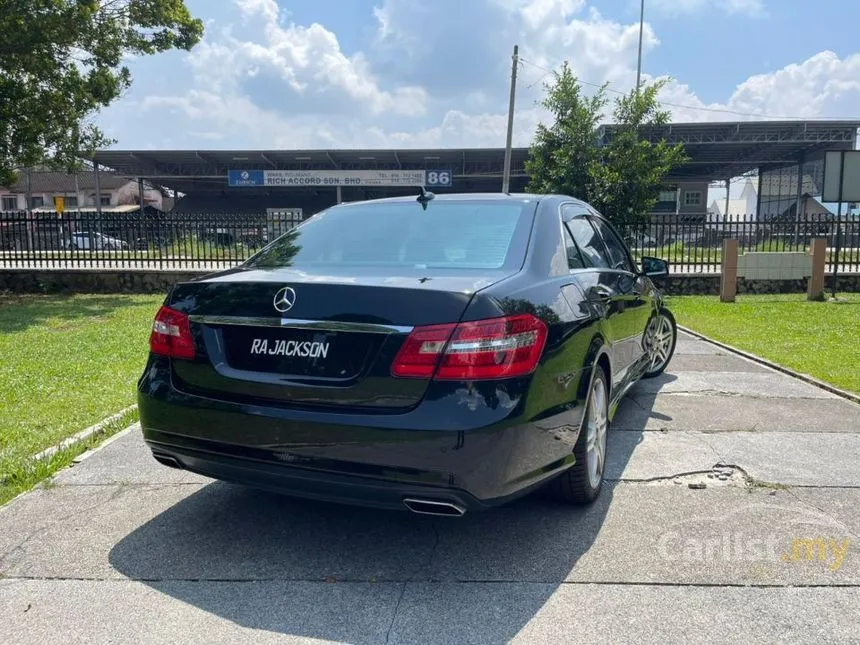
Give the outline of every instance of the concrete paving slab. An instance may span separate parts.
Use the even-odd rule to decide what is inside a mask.
[[[633,394],[625,397],[612,424],[615,430],[688,430],[706,432],[802,432],[825,433],[860,433],[860,406],[843,399],[798,399],[756,398],[741,396],[693,394]]]
[[[140,484],[205,484],[214,480],[185,471],[165,467],[154,460],[144,442],[138,425],[129,432],[90,455],[82,462],[57,474],[53,481],[62,485]]]
[[[178,581],[146,584],[132,581],[86,581],[0,580],[0,628],[4,645],[38,645],[56,642],[61,634],[63,643],[168,644],[252,643],[259,644],[345,642],[359,644],[381,644],[391,623],[402,589],[402,584],[274,582],[229,583]]]
[[[608,437],[606,477],[611,480],[637,481],[671,477],[678,474],[709,470],[718,463],[737,465],[758,482],[772,482],[794,486],[813,486],[860,487],[860,435],[808,433],[727,433],[721,434],[690,432],[611,432]]]
[[[421,566],[435,539],[429,517],[309,502],[222,483],[206,485],[118,486],[73,486],[39,490],[0,510],[0,576],[78,578],[189,579],[260,580],[273,579],[322,580],[329,576],[339,579],[407,579]]]
[[[147,642],[373,643],[618,642],[860,642],[856,607],[860,598],[860,473],[860,407],[684,334],[666,376],[639,385],[620,407],[609,442],[608,482],[600,499],[589,507],[569,507],[533,496],[495,510],[451,520],[301,501],[217,482],[156,464],[136,431],[125,434],[54,479],[55,486],[33,491],[0,510],[0,631],[2,643],[40,643],[48,641],[138,643],[145,632]],[[737,464],[755,479],[807,488],[749,487],[708,479],[704,490],[691,489],[674,474],[707,470],[719,461]]]
[[[654,378],[641,380],[631,389],[631,394],[686,393],[713,393],[762,398],[794,398],[841,399],[834,394],[828,391],[781,373],[719,372],[669,372]]]
[[[852,539],[851,553],[853,557],[860,558],[860,515],[857,511],[858,506],[857,489],[794,488],[789,491],[793,497],[808,507],[817,511],[845,525]]]
[[[632,481],[672,477],[679,474],[711,469],[720,459],[715,450],[704,440],[711,435],[681,431],[669,433],[657,432],[626,432],[610,430],[607,439],[607,459],[605,477],[609,480],[619,480]]]
[[[717,434],[704,437],[725,462],[740,465],[757,481],[776,482],[793,486],[809,486],[860,487],[860,434],[847,435],[832,433],[754,433]]]
[[[277,644],[346,642],[356,644],[543,643],[578,642],[615,644],[625,642],[648,643],[734,642],[755,643],[851,643],[860,638],[856,608],[860,595],[857,588],[735,588],[517,583],[418,583],[402,584],[261,582],[257,583],[168,582],[151,585],[129,581],[7,581],[0,581],[0,631],[9,645],[34,645],[53,641],[62,633],[64,643],[139,643],[144,633],[147,643],[244,643]],[[123,620],[104,621],[106,612]],[[189,598],[189,602],[175,602],[176,597]]]
[[[697,490],[674,484],[620,484],[608,487],[598,501],[587,509],[543,507],[524,501],[491,514],[474,515],[469,522],[437,524],[440,538],[426,576],[433,581],[518,581],[541,582],[568,581],[612,583],[820,585],[860,584],[860,534],[850,500],[860,504],[860,489],[830,489],[815,502],[794,496],[794,491],[728,488]],[[815,554],[807,561],[805,539],[823,538],[826,549],[820,561]],[[843,500],[841,504],[829,504],[831,498]]]
[[[463,644],[519,643],[531,645],[571,642],[614,645],[618,643],[672,644],[677,643],[845,643],[860,640],[860,617],[854,609],[860,598],[859,589],[764,589],[595,585],[566,585],[553,589],[540,585],[506,584],[408,584],[390,635],[390,643]]]
[[[608,485],[599,501],[588,508],[574,508],[532,497],[489,512],[448,520],[299,501],[226,485],[145,487],[66,487],[37,492],[14,503],[0,512],[0,575],[8,577],[63,578],[129,578],[141,580],[349,580],[431,580],[454,581],[603,582],[737,584],[860,584],[860,555],[852,551],[832,570],[833,558],[821,563],[783,563],[780,554],[791,549],[792,540],[810,533],[840,540],[848,538],[844,515],[856,515],[856,508],[848,504],[826,515],[787,491],[747,490],[740,488],[693,490],[677,485],[622,484]],[[743,546],[767,539],[769,551],[762,555],[750,550],[699,554],[697,550],[715,541],[741,541]],[[837,493],[860,504],[860,489],[830,490]]]
[[[738,356],[730,354],[701,354],[677,354],[673,356],[667,368],[667,372],[676,373],[685,371],[702,372],[740,372],[775,373],[774,371],[762,365]]]
[[[730,352],[710,343],[705,342],[680,332],[676,343],[675,354],[680,355],[689,354],[722,355],[730,355]]]

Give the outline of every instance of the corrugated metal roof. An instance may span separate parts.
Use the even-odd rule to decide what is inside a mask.
[[[51,171],[33,170],[29,172],[23,170],[18,173],[17,182],[7,187],[11,192],[25,193],[29,190],[34,193],[48,193],[63,192],[74,193],[76,189],[83,191],[95,189],[95,173],[91,171],[87,172],[69,173]],[[107,172],[102,172],[99,177],[101,190],[115,190],[129,182],[129,177]],[[77,176],[77,186],[75,180]]]
[[[457,179],[501,178],[504,155],[504,148],[463,148],[457,149],[249,150],[157,150],[135,151],[107,150],[96,152],[94,161],[123,175],[148,178],[168,187],[185,190],[195,182],[208,181],[210,187],[225,188],[228,169],[416,169],[451,168]],[[709,181],[742,175],[759,167],[795,163],[801,155],[811,158],[828,150],[853,148],[860,125],[859,121],[758,121],[723,123],[677,123],[651,129],[645,134],[654,141],[665,140],[684,144],[691,161],[672,172],[667,181]],[[528,148],[515,148],[512,152],[512,176],[525,176],[524,164],[528,157]],[[600,142],[607,143],[619,126],[605,125],[599,131]]]

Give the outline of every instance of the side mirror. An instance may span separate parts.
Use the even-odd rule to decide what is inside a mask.
[[[642,259],[642,273],[649,277],[661,277],[668,276],[669,272],[667,263],[663,260],[655,257],[643,256]]]

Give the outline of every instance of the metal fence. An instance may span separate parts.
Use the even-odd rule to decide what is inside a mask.
[[[300,222],[302,217],[289,213],[266,214],[160,213],[121,213],[67,212],[61,216],[51,213],[0,212],[0,268],[72,269],[101,268],[192,270],[215,270],[236,265]],[[838,263],[838,273],[860,272],[860,218],[843,215],[840,219],[827,213],[760,222],[743,218],[722,222],[682,222],[672,215],[617,226],[637,258],[647,255],[665,259],[674,273],[716,273],[720,271],[723,239],[736,238],[742,251],[807,251],[812,238],[823,237],[828,241],[828,270]]]
[[[824,238],[827,242],[827,267],[830,271],[837,263],[839,273],[860,272],[860,218],[843,214],[840,218],[830,213],[817,214],[805,214],[798,218],[779,218],[756,222],[753,217],[735,217],[730,221],[678,221],[677,216],[660,216],[648,221],[616,225],[628,243],[635,257],[652,256],[666,260],[672,272],[685,273],[719,273],[721,269],[723,239],[738,239],[740,253],[751,252],[808,252],[812,238]]]
[[[214,270],[231,267],[248,258],[274,239],[301,222],[301,217],[290,213],[251,214],[125,213],[68,212],[61,216],[55,213],[0,212],[0,268],[42,268],[46,269],[111,268],[189,270]]]

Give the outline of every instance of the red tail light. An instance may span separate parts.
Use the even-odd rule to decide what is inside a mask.
[[[162,306],[155,317],[150,338],[150,349],[152,353],[182,359],[193,359],[195,355],[195,349],[188,316],[165,306]]]
[[[527,314],[455,324],[418,327],[414,329],[401,348],[394,362],[392,374],[399,377],[428,378],[447,380],[476,380],[506,378],[530,373],[537,365],[545,344],[548,330],[544,322],[532,315]]]

